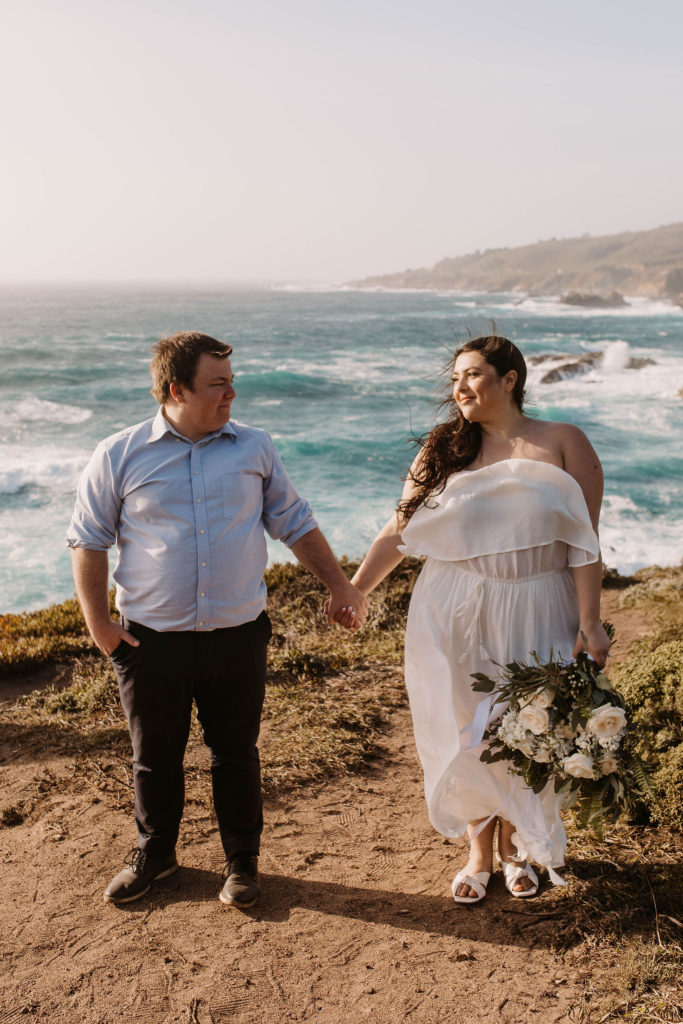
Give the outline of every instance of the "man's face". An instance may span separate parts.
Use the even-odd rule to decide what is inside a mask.
[[[229,420],[232,401],[236,394],[233,384],[234,377],[229,357],[213,356],[203,352],[198,361],[192,387],[189,389],[174,385],[171,390],[174,403],[172,419],[177,422],[178,429],[193,441],[221,428]]]

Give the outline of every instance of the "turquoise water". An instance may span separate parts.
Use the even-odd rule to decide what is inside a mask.
[[[109,287],[0,288],[0,390],[3,432],[0,441],[0,612],[40,607],[73,594],[68,557],[63,538],[78,476],[97,440],[116,430],[155,414],[147,367],[150,347],[159,336],[183,329],[200,329],[233,343],[238,395],[232,410],[236,418],[266,428],[274,437],[298,489],[312,502],[321,526],[337,552],[359,557],[391,510],[412,455],[408,438],[429,428],[443,387],[437,370],[469,328],[474,334],[488,331],[488,317],[529,356],[601,350],[606,356],[587,373],[544,385],[540,379],[553,363],[530,366],[529,409],[536,415],[572,421],[587,431],[605,464],[606,496],[601,531],[606,561],[624,572],[652,563],[676,564],[683,554],[680,514],[683,506],[683,398],[683,310],[661,303],[633,299],[628,309],[598,313],[562,307],[551,300],[521,300],[519,296],[463,295],[415,292],[302,291],[293,289],[143,288]],[[272,559],[287,558],[286,548],[272,544]],[[639,369],[627,368],[630,358],[653,360]]]

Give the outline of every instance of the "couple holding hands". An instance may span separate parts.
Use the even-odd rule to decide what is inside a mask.
[[[411,600],[406,633],[406,678],[431,823],[445,836],[470,835],[470,856],[452,882],[455,901],[470,904],[483,899],[493,867],[494,837],[498,828],[497,856],[512,896],[532,896],[540,884],[529,860],[551,870],[563,863],[565,837],[555,793],[534,794],[501,763],[480,762],[482,723],[476,723],[478,698],[470,687],[471,675],[537,653],[571,655],[585,648],[602,665],[610,645],[599,620],[601,565],[596,531],[602,494],[602,471],[586,435],[571,425],[531,419],[522,412],[526,367],[519,349],[499,335],[471,339],[454,353],[448,415],[423,439],[395,512],[381,530],[351,582],[343,574],[306,501],[297,494],[267,433],[229,418],[235,393],[230,346],[201,333],[183,332],[154,345],[151,368],[157,416],[112,435],[98,445],[82,475],[68,534],[77,594],[93,641],[113,662],[132,741],[137,844],[105,892],[107,902],[130,903],[178,868],[175,851],[184,802],[183,760],[194,702],[211,759],[213,800],[226,861],[220,901],[243,909],[254,905],[259,895],[257,860],[263,821],[257,742],[266,681],[266,652],[270,634],[264,577],[267,559],[265,532],[282,541],[328,589],[327,619],[355,630],[366,622],[369,594],[407,553],[427,557]],[[108,592],[108,549],[117,544],[115,579],[120,622],[111,619]]]

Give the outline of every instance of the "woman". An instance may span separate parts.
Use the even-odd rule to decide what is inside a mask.
[[[485,764],[479,760],[486,723],[499,713],[471,689],[473,672],[497,673],[499,664],[528,659],[532,649],[544,660],[552,653],[567,659],[585,649],[602,667],[610,644],[599,618],[601,567],[597,531],[603,482],[599,460],[584,433],[572,425],[531,419],[522,412],[527,367],[519,350],[504,337],[473,338],[454,353],[449,420],[432,429],[410,469],[398,509],[380,531],[353,580],[367,596],[407,553],[427,556],[411,600],[406,633],[406,678],[430,818],[436,829],[449,838],[469,833],[470,852],[467,864],[456,874],[452,888],[456,902],[473,903],[483,899],[493,867],[493,836],[498,825],[498,857],[509,892],[518,897],[535,895],[539,881],[528,859],[546,867],[555,883],[562,882],[553,869],[562,865],[566,839],[559,813],[561,800],[549,786],[538,797],[501,763]]]

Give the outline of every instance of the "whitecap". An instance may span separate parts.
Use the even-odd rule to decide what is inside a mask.
[[[620,495],[605,495],[600,523],[600,539],[603,559],[606,564],[627,575],[643,567],[651,565],[669,566],[679,564],[683,556],[683,534],[680,523],[676,518],[653,514],[635,504],[630,498]]]
[[[544,316],[549,315],[584,319],[612,317],[672,316],[683,317],[683,310],[672,302],[662,299],[651,299],[639,296],[625,296],[626,305],[613,308],[584,307],[569,305],[560,302],[559,297],[527,297],[519,304],[518,309],[526,313],[537,313]]]
[[[90,453],[82,450],[66,450],[52,446],[43,446],[36,448],[25,445],[1,445],[0,450],[0,494],[16,494],[25,487],[34,486],[60,492],[66,492],[74,490],[81,472],[88,459]]]
[[[56,423],[70,425],[82,423],[91,418],[93,410],[39,398],[33,395],[28,395],[15,402],[8,402],[3,409],[3,421],[5,426],[20,426],[25,423],[43,422],[47,424]]]

